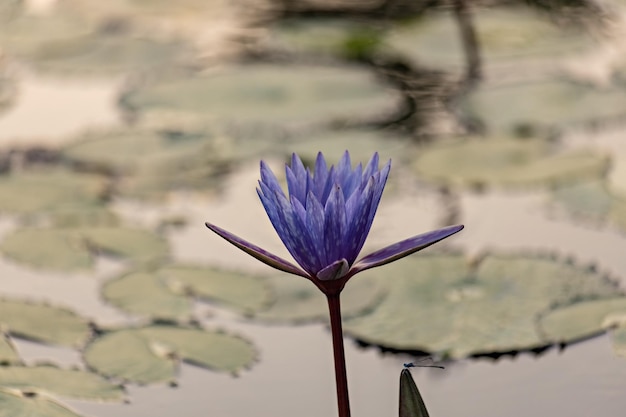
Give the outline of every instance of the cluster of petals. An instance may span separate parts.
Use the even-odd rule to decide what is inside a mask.
[[[206,223],[207,227],[237,247],[261,261],[277,269],[308,278],[323,290],[325,282],[341,280],[341,288],[350,277],[359,272],[394,261],[431,245],[461,230],[463,226],[451,226],[404,240],[370,254],[356,261],[369,232],[390,171],[391,160],[379,169],[379,158],[376,152],[364,168],[361,164],[353,168],[347,150],[337,165],[328,167],[323,155],[318,153],[313,172],[306,168],[298,156],[292,155],[291,165],[285,168],[288,196],[283,191],[278,180],[265,162],[261,161],[261,177],[257,192],[273,226],[287,249],[299,266],[279,257],[212,224]]]

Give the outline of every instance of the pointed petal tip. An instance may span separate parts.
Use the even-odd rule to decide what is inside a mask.
[[[426,248],[462,230],[465,225],[455,225],[442,228],[415,236],[396,243],[374,252],[357,261],[353,266],[349,274],[351,276],[364,270],[384,265]]]
[[[205,222],[205,226],[218,235],[236,247],[244,252],[269,266],[282,271],[310,279],[310,277],[307,273],[290,262],[263,249],[221,228],[208,222]]]

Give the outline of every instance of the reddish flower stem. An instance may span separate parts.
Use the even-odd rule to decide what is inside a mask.
[[[338,417],[350,417],[350,410],[348,389],[347,382],[346,364],[343,340],[341,316],[339,291],[335,294],[327,294],[328,303],[330,315],[330,320],[333,348],[338,408]]]

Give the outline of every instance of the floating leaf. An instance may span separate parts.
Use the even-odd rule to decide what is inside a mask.
[[[171,291],[161,277],[154,272],[140,271],[126,274],[116,279],[107,282],[102,289],[103,298],[110,303],[123,310],[133,314],[163,319],[186,320],[190,318],[192,310],[192,300],[182,294],[177,294]]]
[[[5,389],[0,391],[0,417],[83,417],[66,407],[57,403],[53,399],[38,395],[24,394],[18,391]]]
[[[122,74],[126,72],[153,70],[171,67],[188,65],[192,62],[193,52],[191,48],[187,43],[177,40],[162,40],[139,37],[131,33],[122,32],[94,32],[85,36],[48,42],[43,41],[39,47],[31,51],[27,58],[35,64],[38,69],[64,75],[71,74]]]
[[[251,344],[240,338],[220,332],[162,325],[154,325],[148,327],[133,329],[123,329],[104,334],[93,341],[86,349],[84,355],[87,364],[98,372],[104,375],[143,384],[174,380],[179,360],[199,366],[220,371],[236,372],[249,365],[254,361],[256,354]]]
[[[270,32],[263,46],[271,51],[277,51],[281,53],[316,55],[328,55],[341,58],[357,58],[368,55],[373,52],[380,42],[381,31],[372,26],[372,22],[367,23],[352,20],[340,19],[283,19],[270,29]]]
[[[93,266],[95,256],[99,251],[136,262],[147,262],[165,257],[168,252],[168,246],[166,241],[157,235],[146,230],[109,227],[97,227],[95,228],[45,229],[18,229],[5,238],[0,247],[5,254],[17,261],[35,267],[69,271],[87,269]]]
[[[539,322],[540,330],[543,334],[546,340],[557,342],[577,340],[596,335],[605,331],[606,319],[612,315],[617,314],[621,314],[626,315],[626,297],[619,297],[621,298],[592,300],[573,304],[555,309],[542,316]]]
[[[41,304],[30,303],[14,300],[0,299],[0,326],[8,331],[12,336],[25,338],[31,340],[68,346],[81,346],[91,334],[89,323],[83,318],[68,310],[62,308]]]
[[[169,287],[175,291],[183,290],[187,293],[208,301],[213,301],[236,309],[244,312],[248,312],[265,307],[268,303],[271,295],[270,288],[266,280],[260,277],[236,272],[186,265],[170,265],[157,270],[157,275],[166,282]]]
[[[0,365],[13,364],[18,364],[22,362],[17,353],[14,345],[8,335],[3,332],[0,337]]]
[[[33,367],[17,366],[1,366],[0,371],[0,387],[18,389],[23,392],[52,393],[65,397],[88,400],[111,401],[120,401],[124,399],[124,391],[121,386],[110,383],[99,375],[79,370],[70,370],[62,369],[52,366],[37,366]]]
[[[89,134],[82,140],[74,142],[63,150],[63,155],[69,160],[80,165],[87,170],[111,172],[118,177],[118,191],[123,194],[137,196],[161,195],[173,190],[190,189],[208,189],[215,187],[220,176],[229,171],[232,160],[228,138],[211,132],[205,128],[183,127],[172,126],[150,129],[123,129]]]
[[[140,112],[163,111],[176,111],[194,114],[203,114],[215,120],[240,126],[273,125],[292,127],[317,125],[334,121],[363,120],[380,116],[394,111],[399,107],[401,100],[400,94],[376,80],[373,74],[366,70],[354,67],[291,66],[262,64],[256,64],[230,68],[221,72],[208,75],[166,80],[143,86],[137,90],[128,92],[122,99],[123,104]]]
[[[626,95],[620,87],[600,89],[587,85],[577,84],[563,80],[550,80],[541,82],[508,84],[496,86],[485,85],[475,90],[461,100],[460,106],[470,117],[481,120],[489,131],[499,133],[504,132],[509,134],[522,130],[534,130],[568,128],[577,124],[581,125],[623,118],[626,114]]]
[[[543,141],[531,139],[483,139],[475,138],[471,140],[456,141],[426,149],[420,153],[414,165],[419,173],[430,180],[447,183],[466,185],[500,185],[513,186],[570,182],[574,180],[600,178],[608,167],[609,158],[587,151],[577,151],[557,153],[552,148],[550,144]]]
[[[552,196],[555,203],[564,208],[576,218],[588,219],[597,222],[606,221],[626,230],[626,199],[614,193],[609,191],[604,183],[599,181],[592,182],[585,182],[566,185],[555,188],[552,192]]]
[[[257,312],[254,317],[264,321],[279,322],[291,322],[328,321],[328,306],[326,298],[310,281],[303,279],[286,276],[271,277],[270,281],[274,289],[274,301],[269,308]],[[385,287],[381,281],[370,276],[364,274],[350,281],[342,293],[342,315],[344,319],[361,314],[372,309],[383,297],[385,293]]]
[[[579,28],[569,29],[555,24],[543,16],[523,7],[474,8],[472,13],[483,60],[487,71],[491,75],[510,75],[511,68],[526,69],[526,76],[536,76],[537,64],[543,64],[548,70],[553,68],[555,59],[583,51],[592,46],[591,37]],[[458,25],[451,9],[441,13],[431,13],[412,22],[394,26],[384,43],[386,48],[408,57],[421,65],[436,66],[448,69],[454,68],[458,70],[463,68],[465,56]],[[508,69],[509,73],[503,72]]]
[[[109,282],[103,287],[103,297],[116,306],[131,313],[166,319],[185,320],[190,318],[192,311],[192,296],[211,302],[216,302],[226,307],[231,307],[245,313],[265,307],[269,303],[270,293],[269,285],[265,279],[240,273],[195,266],[173,264],[153,270],[132,272]]]
[[[14,213],[31,213],[43,211],[62,210],[70,208],[89,208],[100,205],[106,188],[106,182],[102,176],[82,174],[59,169],[45,169],[19,172],[11,175],[0,176],[0,211],[6,211]]]
[[[418,350],[443,353],[457,358],[473,354],[532,349],[553,343],[537,331],[537,321],[540,315],[555,305],[573,304],[578,300],[594,298],[614,298],[618,292],[614,284],[591,270],[582,268],[547,258],[515,256],[487,256],[476,268],[470,265],[459,255],[434,255],[408,258],[385,267],[385,281],[389,286],[389,293],[371,313],[346,320],[344,328],[347,334],[368,343],[401,350]]]

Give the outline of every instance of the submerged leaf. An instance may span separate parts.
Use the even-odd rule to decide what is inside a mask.
[[[112,331],[97,338],[86,347],[84,354],[85,360],[89,366],[105,376],[143,384],[175,380],[178,363],[184,361],[199,366],[219,371],[236,372],[249,365],[255,360],[256,353],[251,344],[243,339],[220,332],[191,328],[162,325],[153,325],[147,327]]]
[[[20,337],[36,341],[75,347],[81,346],[91,334],[90,324],[83,318],[68,310],[43,304],[37,304],[14,300],[1,299],[0,304],[0,327],[6,329],[8,333],[15,337]]]

